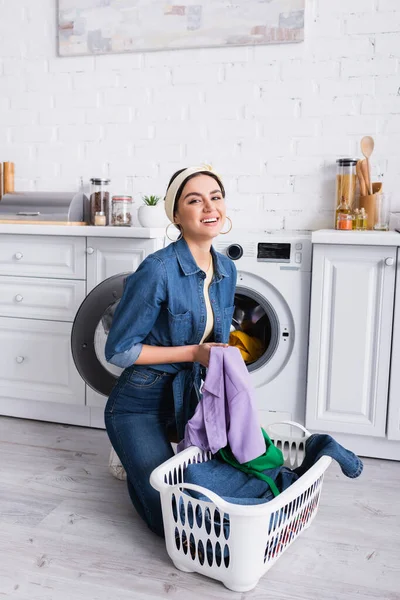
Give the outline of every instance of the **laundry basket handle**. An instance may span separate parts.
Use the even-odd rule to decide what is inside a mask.
[[[266,429],[272,428],[277,425],[281,425],[283,424],[292,426],[298,428],[304,432],[306,437],[309,437],[312,433],[304,427],[304,426],[299,423],[289,420],[285,420],[283,421],[275,422],[266,427],[268,428]]]
[[[181,491],[185,489],[196,491],[210,499],[216,506],[220,511],[238,515],[244,515],[248,516],[248,511],[242,509],[246,508],[242,505],[238,505],[228,502],[215,493],[208,489],[198,485],[183,482],[172,486],[168,486],[168,491],[177,490]]]

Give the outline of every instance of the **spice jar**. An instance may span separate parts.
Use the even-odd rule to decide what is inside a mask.
[[[132,222],[132,196],[112,196],[112,225],[117,226],[131,226]]]
[[[353,226],[353,216],[350,214],[343,213],[339,213],[338,212],[337,217],[336,229],[341,230],[352,230]]]
[[[336,161],[337,166],[336,179],[336,211],[340,205],[346,205],[351,212],[354,207],[356,184],[356,168],[357,160],[349,158],[341,158]]]
[[[105,226],[106,224],[106,217],[105,213],[100,211],[95,213],[94,221],[94,225],[97,226]]]
[[[96,213],[104,213],[107,226],[110,222],[110,195],[109,191],[110,179],[93,178],[89,181],[91,182],[90,199],[90,223],[95,226],[95,217]]]

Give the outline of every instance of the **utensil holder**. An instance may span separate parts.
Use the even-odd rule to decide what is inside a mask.
[[[376,222],[377,195],[382,191],[382,182],[376,182],[372,184],[373,195],[360,196],[359,201],[359,207],[364,208],[367,215],[367,227],[369,230],[373,229]]]

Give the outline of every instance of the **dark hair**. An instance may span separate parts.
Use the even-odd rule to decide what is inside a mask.
[[[225,198],[225,191],[224,187],[222,183],[216,175],[212,172],[206,170],[204,171],[200,171],[190,175],[183,181],[178,190],[175,199],[174,208],[173,212],[176,213],[176,207],[182,194],[182,192],[187,182],[193,178],[200,175],[207,175],[213,178],[217,182],[220,187],[223,198]],[[172,183],[179,174],[186,170],[186,168],[183,168],[174,173],[171,178],[168,184],[167,189],[168,190]]]

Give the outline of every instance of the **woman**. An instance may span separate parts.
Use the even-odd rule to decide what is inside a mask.
[[[208,367],[211,346],[227,344],[233,312],[236,281],[236,270],[232,261],[212,248],[212,240],[220,233],[226,220],[225,191],[220,177],[208,165],[181,170],[174,174],[168,186],[165,201],[165,209],[168,217],[179,229],[181,235],[177,241],[147,257],[135,272],[127,278],[123,295],[114,316],[105,351],[107,361],[125,368],[111,394],[105,410],[105,423],[110,440],[126,471],[130,496],[135,508],[152,531],[163,537],[163,525],[159,493],[150,486],[149,479],[152,470],[174,455],[168,436],[168,427],[176,427],[178,440],[183,438],[185,424],[192,415],[198,401],[202,367]]]

